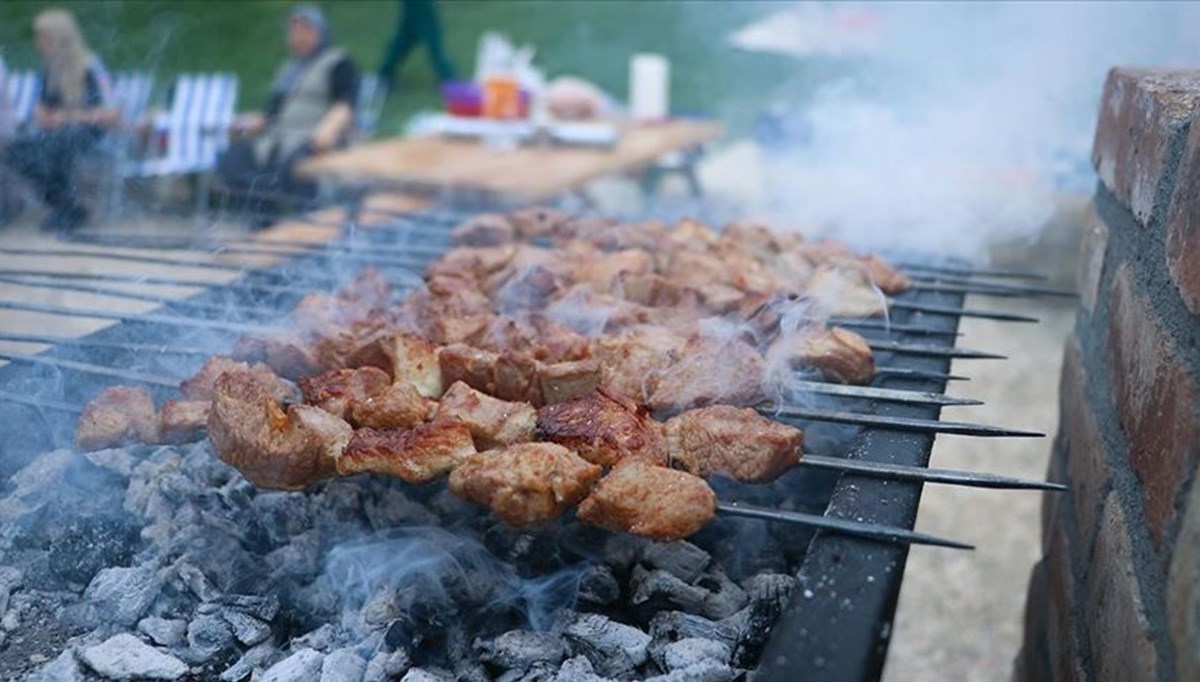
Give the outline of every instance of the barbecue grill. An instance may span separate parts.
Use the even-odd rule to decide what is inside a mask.
[[[763,561],[796,577],[795,587],[749,614],[762,620],[750,645],[742,632],[734,645],[752,649],[740,659],[760,680],[875,679],[881,675],[907,554],[907,542],[939,540],[901,532],[913,528],[922,488],[921,478],[997,487],[1055,487],[977,475],[912,473],[927,466],[934,437],[939,432],[981,437],[1041,435],[982,424],[940,420],[941,406],[960,402],[944,396],[953,357],[997,357],[954,347],[959,317],[970,313],[1007,321],[1032,320],[963,309],[966,293],[1008,296],[1055,294],[1038,286],[1002,283],[1025,273],[974,270],[964,264],[927,261],[906,266],[919,286],[895,299],[887,321],[844,321],[871,341],[881,371],[868,391],[848,387],[842,395],[815,394],[802,404],[776,406],[763,412],[806,429],[806,450],[841,459],[831,462],[814,456],[811,463],[766,486],[714,483],[727,516],[702,532],[695,543],[710,548],[715,562],[732,561],[745,543],[762,542],[774,551],[746,551],[748,561]],[[0,331],[0,340],[49,342],[54,347],[38,355],[0,354],[11,363],[0,369],[0,416],[6,424],[21,425],[0,442],[0,473],[6,480],[38,454],[69,444],[74,412],[104,386],[127,382],[147,386],[158,403],[174,394],[173,385],[241,334],[278,325],[303,294],[331,288],[366,264],[378,268],[401,288],[416,284],[415,273],[449,247],[448,228],[462,216],[430,213],[390,215],[388,224],[367,230],[345,229],[339,239],[327,244],[205,240],[184,242],[127,235],[80,236],[88,245],[39,251],[70,259],[73,253],[120,260],[194,264],[239,271],[240,278],[184,300],[165,300],[152,313],[137,315],[0,299],[0,307],[115,320],[119,323],[77,339]],[[0,282],[124,295],[110,286],[126,280],[177,285],[188,279],[124,276],[115,268],[108,276],[12,269],[0,271]],[[660,616],[657,633],[684,639],[700,634],[711,620]],[[279,256],[279,264],[255,269],[213,261],[212,252]],[[804,512],[823,520],[824,528],[797,524]],[[784,530],[766,530],[772,516],[791,522]],[[138,256],[111,250],[115,246],[145,249]],[[191,255],[153,253],[157,249],[188,250]],[[0,249],[0,253],[21,254],[19,249]],[[618,622],[627,614],[609,612]],[[898,465],[890,475],[882,465]],[[858,463],[865,471],[847,470]]]

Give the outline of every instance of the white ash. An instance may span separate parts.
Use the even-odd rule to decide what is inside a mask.
[[[260,678],[258,682],[291,682],[297,680],[314,680],[320,677],[325,656],[312,649],[305,648],[299,650],[267,669]]]
[[[147,645],[134,635],[123,633],[115,636],[98,645],[80,650],[79,657],[87,666],[106,679],[115,680],[178,680],[188,673],[188,666],[177,658]]]

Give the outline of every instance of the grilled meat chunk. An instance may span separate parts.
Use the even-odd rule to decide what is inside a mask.
[[[840,383],[861,385],[869,383],[875,376],[875,367],[872,352],[865,339],[857,333],[838,327],[827,329],[811,328],[795,335],[786,335],[775,341],[768,353],[774,359],[781,354],[790,365],[815,369],[828,381]]]
[[[658,464],[666,464],[666,448],[660,426],[633,402],[626,397],[610,393],[601,389],[592,392],[585,396],[540,408],[537,412],[537,428],[543,439],[569,448],[588,461],[609,468],[628,457],[641,457]]]
[[[721,341],[697,337],[689,341],[679,361],[662,372],[648,403],[655,411],[679,410],[716,404],[729,404],[741,406],[753,405],[763,401],[764,397],[762,386],[765,370],[764,360],[753,347],[739,340]]]
[[[284,382],[265,364],[257,363],[252,366],[225,356],[218,355],[211,358],[191,377],[181,382],[180,389],[189,400],[206,401],[211,400],[214,382],[223,373],[229,371],[248,371],[258,376],[271,393],[282,400],[294,396],[294,389]]]
[[[158,432],[159,442],[175,444],[193,442],[203,439],[203,431],[206,425],[211,405],[211,400],[169,400],[164,403],[159,416]]]
[[[523,239],[529,239],[551,235],[561,226],[570,220],[571,216],[557,209],[546,207],[532,207],[513,212],[508,215],[509,220],[515,228],[517,236]]]
[[[349,405],[348,415],[350,423],[357,427],[368,427],[377,429],[414,428],[428,421],[436,408],[437,403],[431,399],[423,397],[411,383],[398,382],[386,387],[381,392],[370,395],[364,400],[352,400]]]
[[[624,330],[617,334],[603,337],[593,342],[593,353],[602,366],[602,386],[611,392],[630,397],[639,402],[647,401],[656,386],[659,374],[679,360],[687,344],[687,340],[662,327],[651,325],[641,325]]]
[[[510,243],[516,236],[516,230],[510,221],[503,215],[484,213],[476,216],[455,227],[451,234],[453,243],[457,246],[495,246]]]
[[[721,475],[745,482],[759,483],[772,481],[798,464],[804,437],[802,430],[767,419],[752,409],[718,405],[686,411],[666,421],[663,428],[668,454],[672,462],[680,464],[685,470],[698,476]]]
[[[392,384],[391,379],[384,371],[374,367],[364,367],[356,369],[342,369],[332,370],[314,377],[301,377],[298,382],[305,403],[319,407],[336,416],[343,419],[347,418],[352,404],[366,402],[370,397],[380,394]]]
[[[411,483],[428,483],[446,474],[460,464],[464,458],[476,452],[469,429],[459,421],[444,419],[419,426],[411,430],[362,428],[355,430],[344,452],[337,462],[337,472],[343,476],[361,473],[374,473],[395,476]]]
[[[321,409],[307,405],[289,405],[285,411],[274,397],[252,374],[227,371],[217,379],[207,425],[209,437],[219,458],[237,469],[258,487],[299,490],[336,473],[338,460],[352,435],[352,428],[343,420]]]
[[[444,380],[449,383],[460,381],[475,389],[503,400],[529,402],[536,406],[568,399],[588,393],[599,385],[601,374],[600,365],[592,360],[544,364],[522,353],[507,351],[496,353],[461,344],[453,344],[442,348],[438,352],[439,361]]]
[[[661,541],[672,541],[690,536],[708,523],[716,514],[716,495],[704,480],[689,473],[658,466],[639,458],[631,458],[620,463],[603,478],[578,508],[578,518],[586,523],[615,532],[627,532]]]
[[[476,390],[463,382],[459,381],[451,385],[437,405],[437,418],[442,419],[455,419],[462,422],[469,428],[477,448],[481,451],[533,440],[538,413],[529,403],[504,401]]]
[[[581,360],[572,362],[562,362],[550,364],[539,364],[537,371],[539,393],[535,395],[541,398],[535,404],[552,404],[589,394],[599,387],[602,376],[601,365],[594,360]]]
[[[96,450],[116,446],[136,440],[152,443],[158,440],[157,416],[151,395],[144,389],[122,386],[113,386],[103,390],[86,405],[77,423],[74,438],[76,445],[83,450]]]
[[[462,498],[490,508],[500,519],[512,526],[522,526],[553,519],[586,497],[601,474],[601,468],[584,460],[566,448],[550,443],[524,443],[468,456],[449,476],[449,489]]]
[[[877,289],[871,281],[866,270],[850,261],[842,261],[840,265],[824,264],[818,267],[805,286],[805,293],[817,302],[827,315],[853,317],[869,317],[885,314],[887,310],[886,299],[881,291]]]
[[[242,337],[236,342],[231,354],[233,359],[248,362],[263,363],[280,377],[292,380],[321,371],[321,366],[311,347],[298,338],[285,336],[271,336],[267,337]]]
[[[889,295],[897,295],[906,291],[911,287],[912,283],[909,277],[876,255],[870,255],[859,258],[859,262],[866,270],[871,280],[880,290]]]

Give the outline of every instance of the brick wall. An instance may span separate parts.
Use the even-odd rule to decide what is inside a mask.
[[[1054,443],[1049,478],[1069,484],[1070,492],[1044,499],[1042,537],[1044,557],[1032,573],[1027,595],[1025,642],[1016,664],[1017,679],[1035,682],[1045,680],[1200,681],[1200,485],[1195,484],[1200,446],[1200,158],[1200,71],[1124,69],[1111,70],[1104,88],[1092,157],[1100,179],[1084,236],[1079,263],[1080,304],[1073,336],[1067,340],[1060,387],[1060,427]]]

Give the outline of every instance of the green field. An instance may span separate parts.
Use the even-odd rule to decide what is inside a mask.
[[[724,43],[729,32],[780,7],[779,3],[594,0],[443,0],[440,4],[447,47],[461,75],[471,75],[478,38],[485,30],[498,30],[518,42],[537,46],[537,63],[551,75],[574,74],[591,80],[624,100],[629,55],[643,50],[666,54],[673,64],[672,103],[676,112],[716,116],[744,132],[757,112],[775,98],[801,99],[836,67],[735,51]],[[151,70],[161,82],[178,72],[228,70],[238,73],[243,81],[241,108],[257,108],[265,99],[273,71],[286,54],[282,39],[284,19],[292,3],[245,0],[175,1],[91,0],[53,4],[75,10],[91,44],[111,68]],[[329,16],[337,42],[345,46],[365,69],[376,69],[396,21],[398,3],[388,0],[320,2]],[[417,49],[397,76],[398,92],[389,102],[379,132],[394,135],[413,111],[440,107],[439,95],[423,49]],[[0,3],[0,46],[12,68],[28,68],[37,64],[29,25],[32,16],[52,3],[5,0]]]

